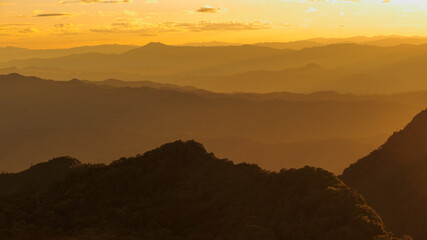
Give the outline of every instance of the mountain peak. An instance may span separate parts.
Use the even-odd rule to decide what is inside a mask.
[[[194,140],[185,141],[179,140],[174,142],[165,144],[160,147],[159,150],[164,151],[185,151],[196,152],[202,154],[206,154],[208,153],[204,146],[200,143]]]
[[[105,236],[105,229],[113,225],[112,234],[120,234],[123,239],[135,235],[146,236],[150,239],[166,236],[176,239],[291,239],[297,234],[303,239],[357,239],[380,239],[389,240],[394,239],[392,234],[385,232],[381,219],[374,210],[370,208],[359,194],[345,185],[334,175],[325,171],[309,167],[298,170],[293,169],[279,173],[264,171],[254,165],[246,164],[235,164],[216,158],[207,152],[203,146],[195,141],[177,141],[162,146],[143,155],[121,161],[111,166],[102,166],[96,169],[86,168],[75,174],[68,175],[60,184],[28,194],[6,203],[18,214],[10,214],[11,232],[22,233],[22,228],[18,223],[34,223],[34,227],[42,229],[40,234],[55,233],[85,236]],[[63,232],[70,227],[69,216],[79,220],[81,224],[73,225],[72,232]],[[56,162],[75,163],[74,158],[64,157],[49,161]],[[39,174],[28,181],[34,182],[45,175]],[[6,208],[0,208],[0,214],[4,214]],[[11,184],[4,184],[4,189],[9,188]],[[129,216],[133,218],[129,225]]]
[[[424,124],[427,123],[427,109],[426,109],[422,111],[414,117],[412,121],[407,125],[407,129],[408,127],[412,127],[414,125]]]
[[[427,235],[424,224],[427,220],[427,207],[424,206],[427,199],[427,179],[425,173],[427,169],[427,109],[416,115],[413,119],[403,130],[396,132],[377,150],[368,155],[346,169],[341,177],[344,182],[358,191],[365,197],[366,201],[378,211],[383,218],[386,225],[394,232],[401,235],[408,234],[414,237],[414,239],[426,239]]]
[[[144,165],[148,164],[152,167],[165,169],[174,168],[186,167],[193,168],[197,166],[203,165],[204,162],[208,162],[215,159],[214,153],[209,153],[204,147],[203,145],[193,140],[185,141],[179,140],[177,141],[165,144],[157,148],[147,152],[142,155],[138,154],[136,157],[126,158],[122,158],[118,160],[111,163],[112,166],[115,166],[123,164],[126,165],[132,165],[135,167]]]
[[[62,156],[64,157],[59,157],[52,159],[47,162],[37,164],[31,167],[29,170],[42,169],[40,168],[59,169],[69,169],[77,167],[82,165],[82,163],[78,160],[74,158],[67,156]]]
[[[427,128],[425,127],[427,124],[427,110],[424,110],[415,116],[409,124],[402,130],[393,134],[381,148],[386,151],[392,151],[394,156],[393,159],[399,161],[407,163],[412,159],[418,161],[424,161],[424,157],[427,153],[425,147],[426,142],[427,144]],[[400,157],[407,156],[404,158]]]
[[[180,140],[174,142],[165,144],[158,148],[148,152],[144,154],[144,157],[162,159],[166,156],[172,155],[182,164],[197,164],[204,160],[213,156],[213,154],[209,154],[203,145],[193,140],[185,141]]]
[[[18,73],[8,73],[10,74],[6,74],[5,76],[12,77],[24,77],[24,76]]]
[[[38,191],[42,189],[46,189],[56,183],[65,178],[70,172],[74,171],[78,167],[84,165],[79,160],[67,156],[55,158],[47,162],[37,164],[22,172],[4,175],[2,181],[0,181],[0,196],[11,196],[17,194],[30,193]]]
[[[151,42],[142,47],[147,48],[156,48],[169,46],[160,42]]]
[[[308,64],[307,64],[300,69],[304,70],[323,70],[323,67],[315,63],[310,63]]]
[[[141,47],[134,49],[131,50],[124,54],[131,54],[129,55],[135,54],[139,54],[143,52],[145,53],[150,52],[148,53],[168,52],[166,51],[162,51],[165,50],[172,48],[172,46],[167,45],[160,42],[151,42]]]
[[[25,79],[29,78],[18,73],[13,72],[15,73],[3,74],[5,75],[0,75],[0,79],[11,80]]]

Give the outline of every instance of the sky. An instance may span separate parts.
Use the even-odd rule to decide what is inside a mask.
[[[420,36],[427,36],[427,0],[421,0],[178,0],[0,0],[0,47],[11,46],[33,48],[62,48],[86,45],[111,44],[122,44],[143,45],[150,42],[162,42],[168,44],[177,44],[216,41],[238,43],[271,42],[280,42],[322,37],[339,37],[389,35]]]

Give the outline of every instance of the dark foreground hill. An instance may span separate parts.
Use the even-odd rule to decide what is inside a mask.
[[[342,177],[343,181],[356,189],[366,198],[367,202],[377,210],[383,218],[386,225],[394,232],[402,234],[407,232],[416,239],[427,239],[426,223],[427,223],[427,149],[427,111],[423,111],[418,115],[401,131],[396,133],[388,139],[386,143],[377,150],[348,168],[343,173]]]
[[[82,163],[78,160],[73,158],[67,157],[59,157],[61,158],[56,158],[44,163],[40,163],[35,165],[24,171],[14,174],[0,174],[0,196],[11,196],[17,194],[27,194],[35,192],[41,189],[49,187],[53,182],[57,182],[64,179],[67,174],[76,168],[82,166]]]
[[[217,158],[205,150],[203,146],[193,141],[186,142],[178,141],[132,158],[123,158],[108,165],[82,165],[69,158],[48,162],[33,171],[43,175],[47,167],[54,169],[65,162],[72,163],[68,165],[70,170],[64,172],[64,180],[52,179],[53,185],[28,193],[23,192],[8,196],[0,195],[0,232],[2,239],[189,239],[240,239],[251,240],[284,239],[288,240],[305,239],[353,239],[357,240],[370,239],[395,239],[392,234],[385,231],[380,217],[365,202],[362,197],[332,174],[320,169],[306,167],[302,169],[283,170],[279,173],[267,172],[255,165],[242,164],[236,165],[227,160]],[[1,181],[14,175],[2,175]]]

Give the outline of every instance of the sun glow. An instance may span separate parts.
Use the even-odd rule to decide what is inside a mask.
[[[427,2],[423,0],[260,0],[251,0],[249,5],[247,0],[220,0],[208,3],[197,0],[183,0],[178,3],[174,0],[66,0],[62,1],[52,0],[32,1],[28,0],[0,1],[0,46],[14,46],[38,48],[64,47],[113,43],[141,45],[153,41],[171,44],[179,44],[187,42],[202,42],[217,41],[243,43],[249,43],[261,41],[290,41],[318,37],[348,37],[356,35],[407,35],[427,36]]]
[[[425,1],[423,0],[388,0],[388,2],[398,4],[414,4],[425,5]],[[387,0],[386,0],[382,2],[387,2]]]

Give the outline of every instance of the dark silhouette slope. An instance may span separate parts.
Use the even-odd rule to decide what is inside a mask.
[[[27,170],[16,174],[0,174],[0,196],[7,196],[17,194],[29,194],[42,189],[48,187],[53,183],[61,180],[70,172],[75,168],[84,165],[76,159],[68,157],[61,157],[50,160],[49,162],[36,164]]]
[[[266,172],[255,165],[242,164],[236,165],[229,161],[216,158],[213,154],[207,152],[202,145],[193,141],[185,142],[177,141],[141,155],[130,158],[123,158],[107,166],[89,166],[77,169],[64,180],[38,194],[31,196],[0,198],[0,232],[5,237],[20,239],[29,236],[45,237],[54,239],[67,236],[82,239],[180,239],[210,239],[257,240],[338,239],[343,240],[394,239],[391,234],[385,231],[380,217],[368,206],[360,195],[348,187],[332,174],[320,169],[308,167],[301,169],[283,170],[279,173]]]
[[[427,111],[423,111],[414,118],[403,130],[392,135],[385,144],[371,154],[352,165],[344,171],[342,178],[345,182],[356,189],[366,197],[367,202],[377,210],[383,218],[386,225],[393,231],[400,234],[407,233],[414,237],[414,239],[427,239],[427,233],[425,228],[427,220],[427,206],[426,208],[427,197]]]

